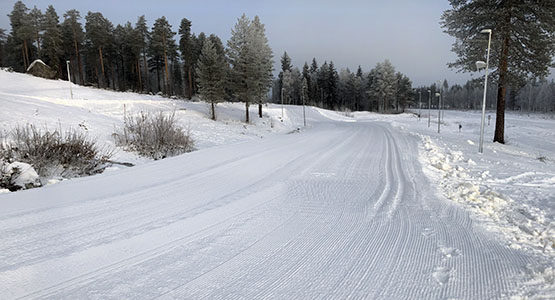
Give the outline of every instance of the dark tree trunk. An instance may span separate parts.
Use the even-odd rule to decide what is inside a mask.
[[[188,73],[188,81],[189,85],[188,94],[188,99],[190,99],[192,98],[193,88],[192,80],[191,67],[189,66],[187,71]]]
[[[505,34],[503,41],[500,60],[499,73],[499,81],[497,97],[496,124],[495,128],[494,141],[500,143],[504,144],[504,116],[506,101],[507,78],[508,64],[509,42],[510,38],[509,34],[510,30],[506,29]],[[507,17],[507,27],[510,21],[510,17]]]
[[[262,115],[262,103],[260,103],[258,104],[259,118],[260,118],[264,117]]]
[[[78,45],[76,38],[76,34],[75,29],[73,29],[74,37],[74,44],[77,60],[78,64],[80,81],[81,85],[84,85],[84,81],[83,70],[80,55]]]
[[[211,104],[212,120],[216,121],[215,108],[215,104],[212,100]]]
[[[99,52],[99,55],[101,67],[102,76],[102,78],[104,82],[106,78],[105,73],[104,64],[103,60],[102,49],[101,47],[98,48]],[[101,85],[100,82],[100,77],[98,80],[99,87]],[[103,85],[102,87],[104,87]]]
[[[246,123],[249,123],[250,119],[249,121],[249,103],[250,102],[246,101]]]
[[[144,87],[148,90],[146,91],[150,91],[150,88],[148,76],[148,67],[147,62],[146,51],[147,50],[143,49],[143,60],[145,72],[144,81],[145,82]]]

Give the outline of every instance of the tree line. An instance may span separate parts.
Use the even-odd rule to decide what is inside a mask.
[[[418,107],[420,102],[423,108],[428,108],[429,99],[431,99],[431,108],[437,108],[438,101],[436,93],[441,92],[444,109],[480,110],[482,106],[484,86],[484,82],[483,78],[469,80],[463,84],[459,84],[449,85],[447,80],[427,86],[416,87],[411,103],[412,107]],[[508,110],[528,112],[555,112],[555,82],[544,79],[531,80],[525,81],[522,85],[515,88],[509,87],[506,92],[506,105]],[[497,109],[497,83],[488,83],[486,99],[486,109]]]
[[[148,28],[145,16],[140,16],[134,25],[130,22],[115,26],[99,12],[89,12],[82,18],[79,11],[72,9],[64,13],[62,22],[52,4],[43,12],[36,7],[30,9],[21,1],[17,1],[9,15],[11,30],[8,35],[4,29],[0,29],[0,66],[9,66],[18,72],[25,72],[35,59],[40,59],[57,72],[57,78],[67,79],[66,60],[70,61],[71,78],[74,83],[122,91],[132,91],[150,93],[161,93],[168,96],[182,96],[190,99],[196,95],[211,103],[213,109],[216,102],[224,100],[245,102],[247,108],[246,121],[249,122],[248,107],[251,103],[258,103],[261,116],[262,104],[271,86],[273,66],[273,55],[265,34],[265,28],[257,16],[252,21],[245,15],[239,18],[226,47],[217,35],[202,32],[197,35],[191,32],[191,21],[186,18],[181,20],[178,32],[174,32],[168,21],[164,16],[155,20],[152,28]],[[211,114],[214,119],[217,115],[212,110]]]
[[[293,104],[297,105],[306,104],[330,109],[358,111],[362,110],[375,111],[386,113],[402,111],[411,104],[413,92],[411,80],[405,75],[400,72],[396,72],[394,66],[387,60],[379,63],[368,72],[364,72],[360,66],[353,72],[346,68],[338,72],[333,62],[325,62],[319,66],[315,57],[310,65],[305,61],[302,71],[292,66],[291,59],[285,51],[281,58],[281,70],[273,85],[272,101],[276,103]]]

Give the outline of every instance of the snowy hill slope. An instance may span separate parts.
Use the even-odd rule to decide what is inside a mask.
[[[196,147],[201,149],[214,146],[255,139],[274,133],[283,133],[291,131],[301,124],[302,120],[291,120],[286,114],[284,122],[280,122],[281,108],[271,105],[264,108],[264,119],[257,118],[257,107],[251,106],[250,114],[254,124],[244,125],[244,103],[222,103],[217,106],[217,123],[208,118],[208,105],[202,102],[188,102],[143,94],[117,92],[73,85],[72,86],[74,100],[70,99],[69,85],[67,81],[46,80],[23,74],[0,71],[0,96],[2,108],[0,112],[0,130],[6,131],[15,126],[30,123],[42,128],[77,128],[86,132],[108,146],[115,147],[112,135],[117,127],[122,127],[124,112],[133,113],[144,111],[156,112],[161,111],[170,112],[175,110],[177,119],[182,127],[190,129],[196,142]],[[136,162],[142,160],[120,150],[116,155],[116,159]]]

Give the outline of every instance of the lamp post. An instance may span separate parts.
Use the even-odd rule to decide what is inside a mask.
[[[479,153],[483,153],[483,140],[484,134],[485,116],[486,102],[487,84],[489,64],[490,48],[491,44],[491,40],[492,30],[490,29],[483,29],[480,33],[489,35],[488,42],[488,47],[486,60],[485,67],[485,75],[484,90],[482,108],[481,126],[480,133],[479,149]],[[481,66],[483,66],[483,62],[476,62],[477,69]]]
[[[70,60],[66,61],[67,68],[68,80],[70,91],[71,98],[73,101],[73,96],[71,83],[70,70],[70,61],[68,61]]]
[[[421,114],[421,90],[419,90],[419,110],[418,119],[420,122]]]
[[[431,121],[431,90],[427,90],[429,95],[428,108],[428,128],[430,127]]]
[[[438,133],[440,133],[441,116],[441,94],[442,93],[438,92],[435,94],[438,98]]]
[[[281,122],[283,122],[284,114],[284,109],[283,104],[284,106],[283,102],[284,104],[283,99],[283,92],[284,90],[282,86],[281,91]]]

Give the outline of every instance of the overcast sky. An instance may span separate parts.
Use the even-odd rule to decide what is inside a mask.
[[[359,64],[366,72],[378,62],[388,58],[397,69],[411,78],[415,86],[429,84],[444,78],[450,83],[462,83],[471,78],[469,73],[458,73],[447,68],[446,63],[454,60],[455,56],[450,50],[454,39],[442,32],[439,23],[442,12],[450,7],[447,0],[442,0],[345,0],[341,1],[319,0],[292,1],[288,0],[271,1],[221,0],[158,0],[154,1],[112,0],[78,1],[72,0],[26,0],[25,4],[30,8],[36,6],[44,11],[50,3],[54,6],[61,20],[64,12],[73,8],[79,10],[83,18],[89,11],[98,11],[115,24],[122,24],[129,20],[134,24],[139,15],[145,14],[150,26],[157,17],[166,16],[176,32],[183,16],[192,21],[192,32],[216,33],[224,42],[229,38],[231,29],[241,14],[245,13],[251,18],[257,15],[266,26],[268,39],[273,50],[277,70],[280,56],[286,51],[292,58],[293,64],[301,68],[305,61],[310,62],[315,56],[319,64],[332,60],[338,69],[348,67],[354,72]],[[0,28],[10,29],[8,15],[13,8],[14,0],[0,0]]]

